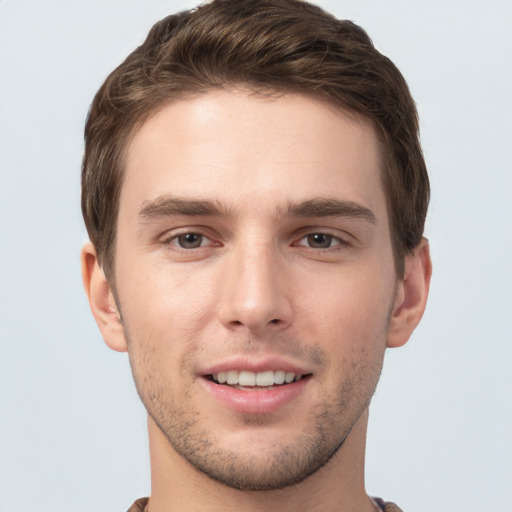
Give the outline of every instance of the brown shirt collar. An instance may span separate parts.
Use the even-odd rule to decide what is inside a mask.
[[[374,498],[374,500],[381,508],[383,512],[402,512],[402,510],[395,504],[391,502],[385,502],[379,498]],[[150,498],[141,498],[136,500],[133,505],[129,508],[127,512],[146,512],[146,508]]]

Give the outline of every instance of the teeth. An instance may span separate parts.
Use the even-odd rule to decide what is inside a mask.
[[[239,372],[232,370],[227,372],[227,381],[226,379],[227,384],[231,385],[235,385],[238,384],[238,380]]]
[[[238,382],[238,384],[242,386],[255,386],[256,384],[256,374],[253,372],[247,371],[243,371],[239,373]]]
[[[256,386],[270,386],[274,385],[275,381],[274,376],[274,372],[272,371],[267,371],[263,372],[259,372],[258,374],[255,375]]]
[[[274,385],[281,385],[285,383],[289,384],[302,378],[302,374],[296,374],[293,372],[286,372],[282,370],[273,371],[271,370],[258,372],[229,370],[226,372],[220,372],[217,374],[213,374],[213,379],[220,384],[237,385],[251,387],[257,386],[264,387],[270,387]]]
[[[280,385],[284,383],[285,381],[285,377],[286,373],[284,371],[280,370],[277,370],[279,371],[274,372],[274,383],[278,385]]]

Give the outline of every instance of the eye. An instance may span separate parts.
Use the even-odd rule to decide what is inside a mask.
[[[176,236],[171,239],[170,242],[184,249],[194,249],[206,245],[208,240],[205,236],[198,233],[188,232],[190,233],[184,233]]]
[[[310,247],[314,249],[327,249],[339,245],[344,244],[344,241],[338,237],[329,234],[323,233],[312,233],[302,238],[298,244],[299,245],[306,246]]]

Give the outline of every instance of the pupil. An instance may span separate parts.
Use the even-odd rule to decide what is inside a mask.
[[[202,241],[202,236],[195,233],[188,233],[180,236],[178,238],[179,245],[184,248],[196,248],[200,246]]]
[[[308,241],[310,245],[311,246],[317,248],[326,248],[330,247],[332,239],[332,236],[324,234],[319,233],[308,236]]]

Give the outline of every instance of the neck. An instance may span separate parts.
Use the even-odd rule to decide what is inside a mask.
[[[364,484],[364,458],[368,413],[366,410],[356,423],[342,446],[331,460],[322,468],[300,483],[284,489],[268,491],[242,491],[228,487],[211,479],[193,467],[174,450],[151,418],[148,421],[151,460],[152,490],[149,508],[150,512],[166,512],[170,510],[189,512],[200,510],[204,512],[233,512],[241,510],[245,512],[267,512],[271,507],[282,512],[356,512],[374,512],[375,508],[365,491]]]

